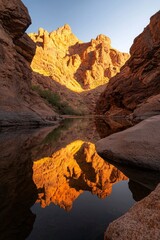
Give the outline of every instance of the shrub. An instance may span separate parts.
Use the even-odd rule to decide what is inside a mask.
[[[70,115],[82,115],[76,111],[70,106],[69,105],[69,104],[65,102],[61,102],[60,96],[56,93],[51,92],[53,91],[48,90],[44,90],[39,87],[41,86],[34,85],[33,87],[32,85],[32,90],[36,91],[40,96],[48,101],[52,106],[53,107],[56,109],[59,114]]]

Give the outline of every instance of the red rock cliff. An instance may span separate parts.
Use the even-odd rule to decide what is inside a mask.
[[[25,31],[31,22],[30,17],[26,8],[20,0],[14,0],[10,1],[4,0],[0,0],[0,70],[1,68],[0,75],[0,126],[13,125],[36,124],[43,124],[47,122],[46,118],[54,119],[55,114],[38,96],[38,95],[31,91],[31,83],[32,73],[30,67],[30,63],[34,55],[35,51],[35,45],[33,41],[25,34]]]
[[[106,88],[106,89],[101,95],[97,103],[97,107],[96,109],[97,113],[108,115],[126,115],[133,112],[133,117],[144,118],[155,115],[160,113],[160,11],[150,18],[150,23],[139,36],[135,39],[133,44],[130,50],[131,57],[126,63],[121,70],[119,74],[112,78]]]
[[[111,42],[109,38],[101,34],[96,38],[87,43],[82,43],[72,32],[70,26],[67,24],[55,31],[48,33],[45,29],[40,28],[38,33],[28,34],[31,38],[36,44],[36,53],[33,59],[31,66],[33,71],[37,72],[46,76],[50,76],[54,80],[65,86],[70,89],[77,92],[81,92],[86,89],[92,89],[104,84],[113,76],[117,73],[128,58],[129,54],[120,52],[116,50],[111,47]]]

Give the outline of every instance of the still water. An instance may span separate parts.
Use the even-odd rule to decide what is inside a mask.
[[[56,127],[48,127],[37,129],[16,129],[1,131],[0,136],[0,240],[65,240],[102,240],[108,224],[126,212],[135,202],[140,200],[149,194],[156,186],[160,180],[155,172],[139,170],[122,166],[115,166],[103,159],[96,153],[94,143],[101,138],[106,136],[120,129],[120,122],[115,124],[107,123],[101,119],[92,119],[67,119]]]

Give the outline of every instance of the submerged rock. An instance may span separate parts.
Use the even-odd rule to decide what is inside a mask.
[[[96,144],[96,148],[98,153],[105,158],[108,159],[125,164],[133,165],[144,168],[149,168],[155,170],[160,170],[160,150],[159,146],[160,140],[160,136],[159,132],[160,126],[160,115],[158,115],[147,119],[132,127],[128,129],[118,133],[116,133],[110,136],[100,140]]]
[[[128,239],[137,240],[159,240],[160,238],[160,183],[155,190],[148,196],[136,204],[124,215],[110,224],[105,234],[104,240],[108,240],[130,240]]]

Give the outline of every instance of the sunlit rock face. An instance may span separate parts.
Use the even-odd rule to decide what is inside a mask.
[[[25,31],[31,22],[30,17],[26,8],[20,0],[9,1],[5,0],[0,0],[0,71],[0,117],[0,125],[5,125],[44,124],[48,116],[52,117],[56,115],[42,100],[38,95],[31,91],[31,86],[32,72],[30,68],[30,63],[35,53],[35,44],[28,36]]]
[[[119,72],[121,67],[129,57],[129,54],[119,52],[111,47],[111,42],[109,38],[101,34],[96,39],[92,39],[89,43],[84,43],[77,38],[72,32],[70,26],[66,24],[62,27],[50,33],[40,27],[38,33],[33,33],[29,34],[30,38],[36,43],[36,53],[33,59],[31,66],[34,71],[50,77],[54,80],[72,90],[77,92],[81,92],[85,89],[91,89],[95,88],[100,85],[107,83],[109,79]]]
[[[33,164],[33,180],[37,187],[38,191],[38,200],[43,208],[51,203],[57,204],[61,207],[67,210],[70,210],[75,199],[81,194],[85,191],[89,191],[93,194],[97,195],[98,197],[103,198],[111,194],[113,184],[121,180],[126,180],[127,178],[118,169],[106,162],[101,158],[96,153],[94,144],[78,140],[73,142],[60,150],[56,152],[50,157],[40,159]]]
[[[139,36],[135,39],[133,44],[130,50],[131,57],[126,63],[121,70],[115,77],[111,79],[105,90],[101,95],[97,104],[97,113],[104,114],[108,116],[119,115],[127,115],[133,112],[133,118],[143,119],[153,115],[160,114],[160,83],[159,79],[160,73],[160,63],[159,59],[160,53],[160,11],[150,18],[150,23]]]

